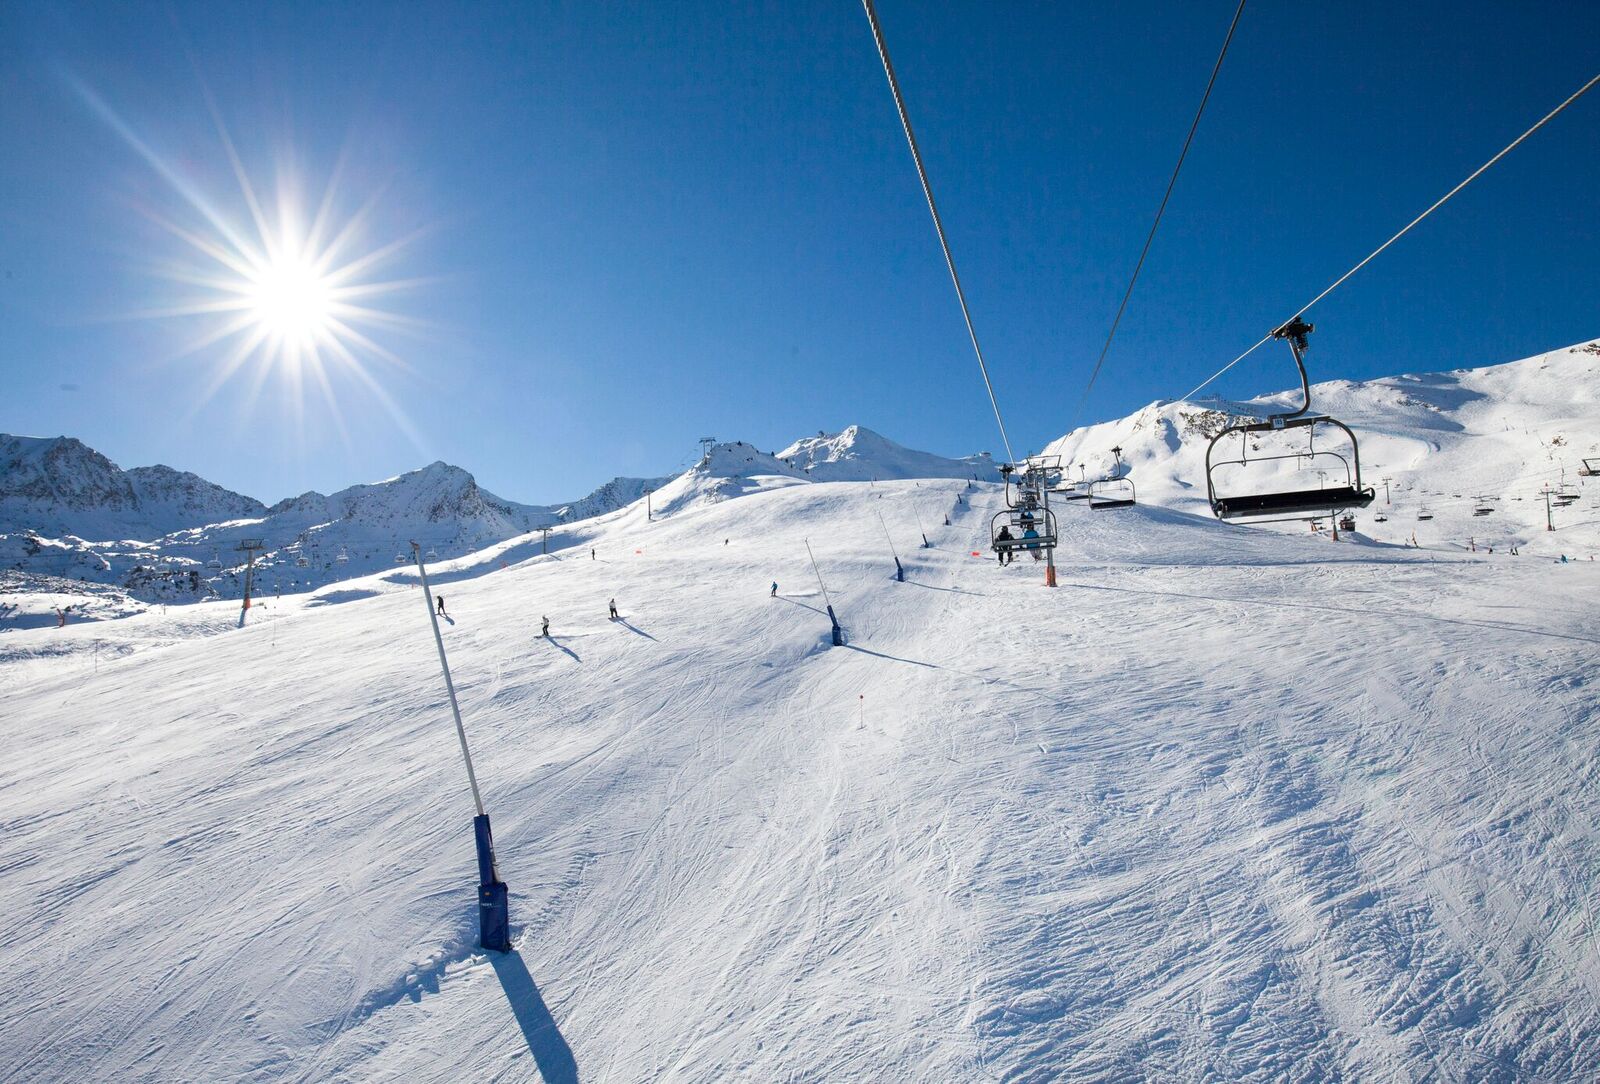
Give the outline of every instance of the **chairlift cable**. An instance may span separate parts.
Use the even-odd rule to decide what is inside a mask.
[[[1477,169],[1362,260],[1301,307],[1290,319],[1300,317],[1468,185],[1600,82],[1600,74],[1596,74],[1574,93]],[[1281,323],[1246,350],[1183,396],[1182,399],[1189,399],[1273,338]]]
[[[979,342],[937,207],[886,45],[873,0],[863,0],[877,49],[909,147],[952,281],[1006,452],[1008,462],[1015,461],[991,379]]]
[[[1247,0],[1240,0],[1181,150],[1144,244],[1101,351],[1074,414],[1081,414],[1106,359],[1159,226],[1214,86]]]

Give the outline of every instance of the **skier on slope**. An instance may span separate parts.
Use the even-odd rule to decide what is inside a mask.
[[[436,596],[437,608],[437,614],[441,616],[447,616],[446,614],[445,603],[442,595]]]
[[[619,616],[614,597],[609,602],[609,618],[612,620],[617,620]]]
[[[777,581],[773,581],[771,585],[771,589],[768,597],[775,597],[778,587]]]
[[[592,561],[596,559],[596,552],[594,548],[591,548],[591,559]]]
[[[548,616],[542,616],[542,636],[549,639],[550,633],[550,621]]]

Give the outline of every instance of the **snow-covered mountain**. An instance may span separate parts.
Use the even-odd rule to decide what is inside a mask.
[[[998,468],[987,451],[957,460],[906,448],[862,426],[852,425],[835,434],[820,433],[815,437],[802,438],[777,454],[777,458],[821,481],[865,481],[883,479],[951,478],[990,481],[999,479]]]
[[[1579,474],[1585,460],[1600,456],[1600,340],[1505,364],[1363,381],[1338,380],[1312,385],[1313,412],[1330,414],[1349,425],[1358,438],[1363,484],[1377,488],[1376,503],[1356,515],[1359,532],[1380,541],[1461,546],[1522,546],[1587,553],[1600,548],[1600,479]],[[1103,476],[1114,468],[1117,446],[1141,501],[1208,515],[1205,460],[1209,441],[1233,415],[1260,417],[1299,406],[1299,388],[1246,400],[1158,401],[1127,417],[1075,430],[1046,446],[1043,455],[1059,456],[1068,478]],[[1331,460],[1280,460],[1275,481],[1306,489],[1343,482],[1338,464]],[[1579,499],[1546,515],[1543,487],[1559,490],[1563,484]],[[1284,448],[1304,447],[1304,429],[1285,440]],[[1268,437],[1252,454],[1274,450]],[[1302,523],[1277,529],[1306,530]],[[1321,447],[1338,448],[1330,438]]]
[[[0,434],[0,534],[30,529],[50,535],[70,534],[91,539],[154,538],[187,528],[266,513],[265,505],[192,474],[161,465],[123,470],[105,456],[72,437],[38,438]]]
[[[0,478],[0,567],[54,577],[120,586],[149,600],[188,601],[214,594],[235,598],[243,589],[244,554],[237,547],[248,538],[265,543],[256,561],[259,591],[299,591],[389,566],[415,539],[437,558],[454,557],[527,532],[610,512],[633,502],[668,479],[616,478],[579,500],[543,506],[514,503],[481,488],[469,471],[441,462],[376,483],[355,485],[331,494],[308,492],[269,507],[190,474],[162,466],[124,470],[75,438],[46,439],[0,436],[4,465]]]

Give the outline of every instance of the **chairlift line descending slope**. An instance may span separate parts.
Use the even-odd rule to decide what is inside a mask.
[[[1016,463],[991,379],[937,207],[893,66],[891,62],[873,0],[862,0],[881,61],[945,260],[1006,453],[1008,463]]]
[[[1103,345],[1074,413],[1081,413],[1101,371],[1120,325],[1170,199],[1243,12],[1246,0],[1240,0],[1235,11],[1174,168]]]

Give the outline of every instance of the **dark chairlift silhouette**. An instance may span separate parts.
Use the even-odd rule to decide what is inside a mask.
[[[1287,340],[1301,377],[1303,401],[1298,410],[1270,416],[1264,421],[1235,424],[1222,429],[1208,445],[1206,463],[1208,494],[1212,509],[1217,518],[1306,519],[1370,505],[1375,497],[1374,489],[1362,486],[1358,443],[1352,430],[1330,416],[1309,414],[1311,403],[1309,381],[1303,359],[1308,335],[1314,328],[1297,317],[1273,332],[1273,337]],[[1225,495],[1217,491],[1217,468],[1224,466],[1248,467],[1251,462],[1269,464],[1289,459],[1324,464],[1336,472],[1342,468],[1344,484],[1316,489],[1260,489]],[[1306,429],[1308,441],[1306,450],[1249,457],[1252,434],[1279,433],[1296,429]],[[1349,442],[1350,455],[1315,447],[1315,435],[1330,428],[1342,432]],[[1239,459],[1213,460],[1222,443],[1235,434],[1240,438]]]

